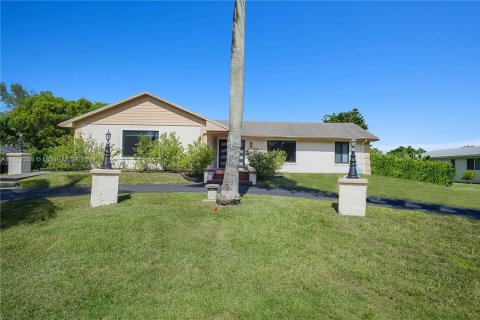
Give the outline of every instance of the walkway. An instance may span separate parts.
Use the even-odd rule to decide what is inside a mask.
[[[371,196],[367,198],[367,203],[371,205],[397,209],[410,210],[433,213],[451,215],[459,215],[477,219],[480,219],[480,210],[453,207],[444,205],[433,204]],[[86,186],[70,186],[63,187],[12,189],[7,189],[1,190],[0,201],[25,200],[40,199],[44,198],[86,195],[90,195],[90,187]],[[297,197],[324,200],[336,200],[339,196],[334,193],[327,193],[312,189],[291,189],[269,188],[253,186],[244,186],[240,188],[241,194],[249,194]],[[175,192],[198,193],[207,193],[203,184],[177,185],[179,184],[162,184],[158,185],[119,185],[119,193],[123,194],[128,193],[170,193]]]

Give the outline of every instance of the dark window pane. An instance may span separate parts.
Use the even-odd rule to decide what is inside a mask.
[[[227,140],[225,139],[220,139],[219,142],[219,160],[218,167],[221,168],[225,168],[226,164],[227,154]],[[240,168],[245,166],[245,140],[242,140],[241,143],[240,159],[239,164]]]
[[[455,167],[455,159],[451,159],[451,164],[454,169]]]
[[[135,152],[134,150],[139,140],[142,135],[150,137],[151,140],[157,140],[159,135],[158,131],[129,131],[125,130],[122,134],[123,134],[122,152],[122,156],[127,157],[133,157]]]
[[[277,150],[284,150],[287,156],[286,162],[296,162],[296,142],[294,141],[282,141],[271,140],[267,141],[267,149],[268,151]]]
[[[335,142],[335,163],[348,163],[349,159],[349,143],[347,142]]]
[[[467,170],[474,170],[474,159],[467,159]]]
[[[475,170],[480,170],[480,158],[476,158],[478,159],[475,159]]]

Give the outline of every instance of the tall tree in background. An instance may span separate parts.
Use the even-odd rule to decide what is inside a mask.
[[[341,112],[337,114],[333,113],[332,115],[325,115],[323,119],[323,122],[328,123],[353,123],[357,125],[366,130],[368,129],[368,126],[365,121],[363,116],[361,114],[357,108],[355,108],[350,111],[345,112]]]
[[[244,94],[244,56],[245,34],[245,0],[235,0],[234,8],[232,32],[231,61],[230,88],[230,102],[229,125],[229,131],[227,143],[227,154],[226,165],[222,189],[221,193],[217,197],[217,203],[221,205],[231,205],[240,203],[241,198],[239,192],[239,164],[241,148],[241,130],[243,118]]]
[[[72,130],[58,127],[59,123],[84,113],[88,112],[105,105],[104,103],[93,103],[86,99],[82,98],[75,101],[70,101],[63,98],[54,96],[51,92],[41,92],[40,94],[29,97],[22,104],[15,107],[11,112],[11,120],[15,128],[23,133],[24,140],[27,146],[39,149],[49,148],[58,144],[60,138],[71,133]]]
[[[35,91],[25,89],[22,85],[18,83],[14,83],[10,85],[10,92],[7,88],[6,84],[2,81],[0,84],[0,93],[1,101],[4,105],[7,110],[9,110],[17,106],[22,104],[28,97],[36,95]]]
[[[14,83],[10,85],[10,91],[4,82],[0,82],[0,100],[2,104],[2,109],[0,112],[0,145],[14,145],[18,137],[18,133],[14,126],[14,123],[11,118],[11,110],[18,106],[23,104],[28,97],[36,95],[34,91],[25,89],[22,85],[18,83]]]
[[[386,153],[389,155],[393,155],[399,157],[420,158],[422,158],[422,156],[426,151],[427,150],[421,148],[417,149],[416,149],[411,146],[406,147],[402,146],[401,146]]]

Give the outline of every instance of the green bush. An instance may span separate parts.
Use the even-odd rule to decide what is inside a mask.
[[[285,151],[282,150],[264,151],[256,149],[251,149],[246,152],[246,156],[248,160],[250,166],[256,170],[257,178],[262,179],[268,178],[274,176],[281,168],[285,162],[287,157]]]
[[[103,144],[98,144],[92,137],[82,138],[84,137],[75,138],[72,136],[65,136],[59,139],[59,145],[49,149],[49,156],[47,159],[47,166],[53,170],[63,170],[67,171],[76,170],[88,170],[94,168],[100,168],[103,161],[104,153],[104,148]],[[120,150],[111,145],[111,156],[114,157],[119,154]]]
[[[182,161],[184,157],[184,149],[180,140],[176,135],[174,131],[168,135],[164,133],[160,136],[158,141],[153,142],[153,145],[151,151],[151,156],[155,164],[162,168],[162,170],[167,171],[176,171],[180,169]]]
[[[212,163],[213,154],[213,150],[206,144],[202,144],[200,137],[197,140],[187,146],[187,150],[181,162],[181,169],[191,175],[198,177],[202,177],[204,171],[208,164]]]
[[[31,167],[32,170],[36,170],[47,167],[47,160],[50,154],[49,148],[45,148],[40,150],[33,147],[29,148],[27,152],[31,155],[32,158]]]
[[[155,162],[152,156],[153,142],[149,136],[141,135],[139,141],[136,145],[134,149],[134,153],[135,165],[136,169],[142,171],[146,171],[153,168],[154,162]]]
[[[461,176],[461,179],[471,183],[476,177],[478,175],[472,170],[467,170],[463,172]]]
[[[439,161],[435,161],[424,159],[414,159],[407,157],[398,157],[394,155],[385,155],[377,153],[371,153],[371,164],[372,174],[387,176],[442,185],[452,186],[455,174],[455,170],[450,163]]]

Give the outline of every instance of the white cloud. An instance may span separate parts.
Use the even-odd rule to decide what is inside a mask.
[[[391,145],[379,143],[373,143],[373,147],[377,148],[384,152],[387,152],[400,146],[411,146],[414,148],[422,148],[428,151],[445,149],[462,147],[467,145],[471,145],[480,146],[480,138],[475,138],[477,139],[450,142],[434,144],[423,143],[416,143],[408,142],[396,145]]]

